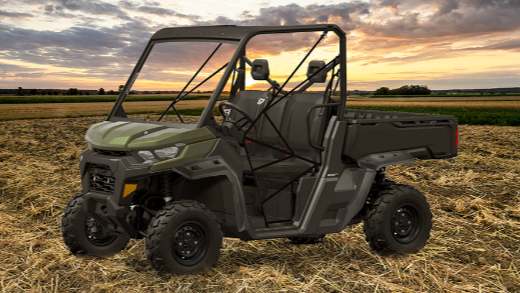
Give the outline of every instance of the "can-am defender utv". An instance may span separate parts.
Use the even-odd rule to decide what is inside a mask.
[[[124,249],[130,238],[145,238],[146,255],[157,270],[178,273],[191,273],[212,267],[217,261],[224,236],[246,240],[287,238],[294,243],[303,244],[320,242],[326,234],[340,232],[348,226],[363,221],[367,241],[373,250],[383,254],[416,252],[425,245],[431,230],[431,213],[425,197],[414,188],[385,179],[384,170],[386,166],[418,159],[444,159],[457,155],[457,124],[454,117],[351,109],[346,108],[346,34],[336,25],[268,26],[218,26],[165,28],[153,35],[115,104],[106,121],[92,125],[85,136],[89,147],[81,156],[82,191],[71,200],[65,210],[62,221],[64,242],[72,253],[107,257]],[[153,47],[166,42],[214,42],[215,46],[185,87],[154,122],[131,119],[122,105]],[[314,37],[309,50],[284,82],[273,80],[267,59],[249,60],[245,47],[254,36],[268,35],[272,40],[282,34],[309,33]],[[189,85],[222,45],[229,43],[236,45],[231,58],[216,70],[222,74],[197,124],[163,122],[163,118],[171,112],[182,118],[174,105],[214,76],[215,71],[188,91]],[[338,51],[330,61],[306,60],[327,34],[335,36]],[[266,91],[247,89],[249,74],[255,81],[270,85]],[[296,71],[307,66],[307,74],[295,81]],[[230,90],[223,93],[229,83]]]

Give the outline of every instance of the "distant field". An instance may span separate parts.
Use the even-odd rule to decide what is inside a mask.
[[[375,106],[382,107],[430,107],[453,108],[503,108],[510,109],[508,108],[520,109],[520,97],[510,97],[507,99],[500,99],[496,98],[494,99],[486,98],[484,99],[476,97],[478,98],[459,98],[455,99],[439,98],[392,98],[394,99],[386,98],[355,98],[347,99],[347,105],[356,106],[367,106],[371,107]]]
[[[0,105],[0,120],[30,119],[47,118],[61,118],[74,117],[97,116],[108,114],[114,103],[106,102],[95,102],[93,103],[48,103],[26,104],[6,104]],[[135,114],[146,113],[158,113],[165,109],[170,101],[140,101],[138,102],[125,103],[124,106],[127,113]],[[200,109],[206,106],[206,100],[190,100],[177,103],[176,108],[183,111],[187,109]]]
[[[354,101],[359,102],[364,101],[368,101],[372,102],[376,101],[385,102],[414,102],[412,101],[428,103],[426,102],[443,102],[458,103],[466,101],[466,102],[483,101],[520,101],[520,95],[513,95],[509,96],[407,96],[409,97],[401,96],[375,97],[359,96],[348,96],[347,101]]]
[[[466,100],[475,101],[520,101],[520,95],[507,94],[503,95],[491,95],[487,96],[483,95],[453,95],[409,96],[360,96],[356,95],[349,97],[349,100],[362,101],[419,101],[423,102],[454,101]],[[82,103],[105,102],[114,102],[118,95],[79,95],[75,96],[57,95],[14,96],[4,95],[0,95],[0,104],[22,104],[45,103]],[[129,95],[126,101],[170,101],[178,94],[153,94],[151,95]],[[183,100],[191,100],[208,99],[209,94],[200,93],[202,94],[192,94]]]
[[[370,98],[350,97],[347,102],[348,107],[354,108],[412,112],[444,114],[456,116],[461,124],[487,125],[520,125],[520,96],[508,96],[506,97],[469,97],[447,98],[443,97],[427,98]],[[0,120],[78,117],[106,115],[114,104],[110,102],[76,103],[45,103],[23,104],[0,104]],[[160,96],[160,98],[169,98],[162,101],[133,101],[125,104],[125,110],[132,114],[159,113],[168,105],[171,95]],[[206,104],[206,100],[197,100],[193,99],[179,102],[176,106],[182,114],[199,115]],[[158,96],[144,96],[150,99]],[[134,98],[143,96],[130,96]]]
[[[22,104],[45,103],[82,103],[105,102],[114,102],[118,95],[79,95],[75,96],[57,95],[56,96],[50,95],[20,96],[16,96],[0,95],[0,104]],[[171,101],[178,94],[155,94],[153,95],[129,95],[126,101]],[[193,94],[183,99],[187,100],[208,99],[208,94]]]
[[[453,93],[443,94],[439,93],[439,94],[434,93],[429,95],[386,95],[388,96],[382,95],[357,95],[355,96],[368,97],[373,97],[382,98],[389,97],[387,98],[404,97],[404,98],[411,97],[490,97],[513,96],[517,96],[520,94],[518,93],[471,93],[467,92],[469,93]]]

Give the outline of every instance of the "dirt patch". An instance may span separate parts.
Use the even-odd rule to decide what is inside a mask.
[[[0,290],[8,292],[43,291],[67,292],[72,290],[109,292],[200,291],[261,292],[379,292],[394,291],[407,292],[430,291],[467,292],[520,292],[520,151],[520,127],[460,126],[461,139],[460,154],[456,159],[441,161],[424,161],[414,165],[394,167],[388,173],[397,181],[415,186],[426,194],[432,207],[434,218],[432,237],[424,250],[415,255],[396,257],[380,257],[371,252],[364,240],[361,225],[327,237],[323,244],[306,246],[292,246],[285,240],[256,241],[248,242],[226,239],[218,266],[205,274],[192,276],[160,276],[153,271],[145,257],[142,241],[133,241],[125,251],[108,259],[79,258],[70,255],[61,240],[60,223],[62,210],[72,194],[78,191],[80,182],[78,164],[80,151],[85,147],[83,136],[89,125],[103,118],[85,118],[5,121],[0,123],[0,260]]]

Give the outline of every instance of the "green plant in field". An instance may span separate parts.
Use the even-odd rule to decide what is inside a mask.
[[[520,112],[518,109],[496,108],[490,108],[462,107],[458,108],[416,107],[409,107],[403,106],[397,107],[375,106],[352,106],[347,108],[364,109],[368,109],[386,111],[408,112],[437,114],[446,115],[451,115],[455,116],[460,124],[481,125],[501,125],[520,126]]]

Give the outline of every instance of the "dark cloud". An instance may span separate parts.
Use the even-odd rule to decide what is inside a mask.
[[[359,23],[359,16],[370,14],[370,4],[363,2],[347,2],[343,3],[326,5],[311,5],[303,7],[296,4],[292,4],[284,6],[261,8],[257,16],[250,13],[243,13],[243,19],[231,19],[224,17],[218,17],[213,21],[199,22],[202,24],[225,24],[248,25],[290,25],[307,24],[326,23],[330,22],[335,23],[343,27],[347,31],[356,28]]]
[[[334,23],[340,26],[348,32],[357,28],[361,23],[359,19],[363,16],[369,15],[370,7],[368,3],[360,2],[343,3],[326,5],[318,5],[300,6],[296,4],[264,8],[260,9],[258,14],[244,13],[242,19],[232,19],[225,17],[219,17],[210,21],[200,21],[195,23],[202,25],[229,24],[240,25],[274,25],[272,26],[287,25],[316,24],[321,23]],[[257,37],[252,41],[251,46],[256,51],[264,54],[284,52],[312,46],[319,36],[313,33],[298,33],[272,36],[266,35]]]
[[[414,43],[421,42],[435,42],[435,38],[455,35],[468,32],[486,33],[495,30],[516,28],[520,23],[520,18],[516,14],[517,10],[513,9],[520,1],[508,1],[436,0],[428,3],[437,5],[438,11],[426,20],[420,20],[417,13],[402,11],[403,7],[417,6],[425,2],[410,0],[385,0],[370,3],[361,2],[300,6],[295,4],[265,8],[261,8],[258,14],[244,14],[242,19],[232,19],[221,17],[208,21],[195,20],[194,24],[203,25],[214,24],[261,25],[289,25],[333,22],[339,25],[348,32],[355,30],[363,31],[370,35],[360,40],[359,47],[365,46],[370,49],[381,49],[404,46],[412,39]],[[150,35],[156,28],[152,27],[143,20],[133,17],[130,21],[124,9],[131,11],[142,11],[159,15],[182,15],[172,10],[162,8],[155,2],[146,2],[140,5],[130,1],[121,1],[116,5],[96,0],[50,0],[43,8],[47,14],[62,14],[70,12],[82,12],[90,14],[115,15],[123,18],[126,23],[110,28],[87,26],[76,26],[59,32],[31,30],[2,25],[0,33],[0,49],[7,53],[9,57],[29,58],[33,60],[37,58],[46,59],[69,66],[75,65],[86,66],[94,59],[104,62],[119,59],[123,62],[136,59]],[[258,50],[267,52],[276,49],[292,50],[311,45],[318,37],[311,34],[281,38],[263,39],[257,46]],[[367,21],[375,10],[388,6],[395,7],[400,18],[388,22],[374,23]],[[488,14],[487,19],[494,17],[494,21],[486,21],[478,17],[483,13]],[[401,59],[406,60],[421,58],[427,56],[418,55]],[[400,58],[387,58],[386,61],[396,61]],[[33,3],[42,3],[35,0],[24,0]],[[501,49],[497,47],[487,46],[488,49]],[[497,17],[493,14],[502,13],[501,17]],[[357,40],[352,40],[355,47]]]
[[[0,10],[0,17],[13,18],[23,18],[32,17],[33,15],[29,13],[13,12],[2,10]]]
[[[491,44],[489,45],[476,47],[472,47],[463,49],[464,50],[507,50],[520,51],[520,39],[511,39],[513,40],[509,40]]]
[[[438,6],[438,10],[436,14],[437,15],[443,15],[451,13],[453,11],[458,9],[460,5],[459,1],[457,0],[439,0]]]
[[[5,80],[6,79],[10,79],[31,78],[36,78],[44,76],[42,72],[37,69],[26,68],[18,65],[0,63],[0,72],[4,72],[1,77]],[[0,78],[1,82],[2,78]]]
[[[76,26],[60,31],[39,31],[9,26],[4,24],[0,24],[0,58],[23,61],[41,64],[46,64],[63,67],[81,68],[93,75],[102,75],[110,78],[126,76],[150,37],[150,27],[135,19],[110,28],[98,27],[82,27]]]
[[[71,18],[75,17],[75,14],[66,12],[66,10],[61,6],[57,6],[50,4],[44,6],[44,13],[51,16],[56,17]]]
[[[382,7],[394,7],[397,18],[391,20],[365,24],[360,28],[369,35],[408,38],[431,38],[451,36],[459,36],[471,34],[480,34],[511,31],[520,29],[520,18],[517,13],[520,9],[520,1],[506,0],[457,0],[436,0],[427,2],[414,0],[385,0],[376,4]],[[425,4],[437,6],[437,12],[426,17],[412,8]]]
[[[0,24],[0,28],[2,32],[0,35],[0,48],[3,50],[11,50],[15,51],[30,50],[49,47],[58,47],[66,49],[103,50],[109,48],[119,48],[125,45],[122,39],[114,36],[111,29],[77,27],[73,27],[59,32],[51,31],[37,31],[29,29],[18,28]]]
[[[146,2],[145,5],[140,5],[128,0],[124,0],[119,2],[120,6],[126,9],[138,12],[162,16],[173,16],[177,17],[184,18],[195,21],[201,18],[195,15],[191,15],[180,13],[174,10],[161,7],[159,2]]]
[[[97,0],[51,0],[49,1],[45,1],[46,4],[44,9],[46,13],[59,12],[57,13],[72,12],[79,12],[95,16],[100,15],[105,15],[114,16],[119,18],[128,20],[130,18],[126,12],[122,10],[119,6],[109,3]],[[34,0],[23,0],[26,2],[33,4],[43,4],[42,1]]]

